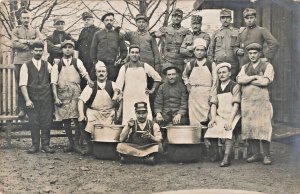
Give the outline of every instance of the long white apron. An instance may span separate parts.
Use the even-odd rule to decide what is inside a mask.
[[[233,106],[232,102],[233,96],[231,92],[226,92],[228,93],[217,94],[218,100],[218,107],[217,112],[216,123],[212,128],[208,128],[208,129],[205,134],[205,138],[221,138],[232,139],[232,134],[235,127],[241,116],[239,112],[238,112],[233,121],[231,130],[227,131],[226,131],[224,127],[226,123],[230,118],[231,112],[233,108]]]
[[[189,78],[189,81],[192,86],[190,91],[188,103],[189,107],[189,113],[190,125],[197,126],[201,126],[200,122],[203,121],[207,121],[210,107],[209,104],[210,93],[212,85],[212,75],[209,70],[206,66],[202,66],[196,67],[196,65],[193,69]]]
[[[127,123],[131,118],[136,119],[134,104],[138,102],[142,101],[147,103],[148,113],[147,119],[152,120],[152,114],[149,101],[149,95],[146,94],[147,82],[147,76],[144,68],[142,67],[137,67],[135,68],[129,68],[126,70],[125,79],[125,85],[123,95],[123,115],[122,124],[127,124]]]
[[[86,131],[90,133],[93,131],[94,125],[95,124],[100,124],[109,125],[114,124],[114,117],[111,117],[112,112],[114,112],[112,100],[106,90],[98,90],[94,100],[90,108],[87,109],[86,114],[88,121],[85,130]]]

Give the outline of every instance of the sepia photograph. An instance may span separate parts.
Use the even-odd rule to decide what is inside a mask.
[[[300,194],[300,74],[300,0],[0,0],[0,194],[46,193],[61,194],[226,194]]]

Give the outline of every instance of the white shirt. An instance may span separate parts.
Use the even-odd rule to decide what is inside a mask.
[[[20,71],[20,75],[19,86],[27,86],[28,84],[28,69],[26,64],[24,63],[21,68]],[[32,61],[35,66],[38,70],[39,71],[41,67],[41,64],[42,60],[40,59],[41,60],[37,60],[33,58],[32,57]],[[50,64],[50,63],[47,62],[48,69],[49,73],[51,73],[52,67]]]

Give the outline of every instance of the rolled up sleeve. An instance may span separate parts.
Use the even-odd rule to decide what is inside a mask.
[[[24,63],[21,68],[20,71],[20,77],[19,84],[20,88],[22,86],[27,86],[28,82],[28,69],[26,64]]]

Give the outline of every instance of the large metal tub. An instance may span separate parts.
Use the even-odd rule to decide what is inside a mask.
[[[119,154],[116,150],[116,149],[118,142],[101,142],[93,141],[93,154],[97,159],[108,160],[118,160],[119,158]]]
[[[184,163],[197,162],[203,158],[203,152],[205,151],[205,147],[204,143],[194,144],[169,144],[167,143],[165,149],[166,147],[167,157],[168,161],[173,162],[182,162]]]
[[[122,125],[108,125],[96,124],[94,125],[94,129],[92,132],[92,140],[98,142],[119,142],[120,134],[124,126]]]
[[[179,125],[177,126],[168,126],[166,127],[167,131],[167,135],[168,143],[171,144],[199,144],[201,139],[201,127],[197,126],[189,126],[183,125]]]

